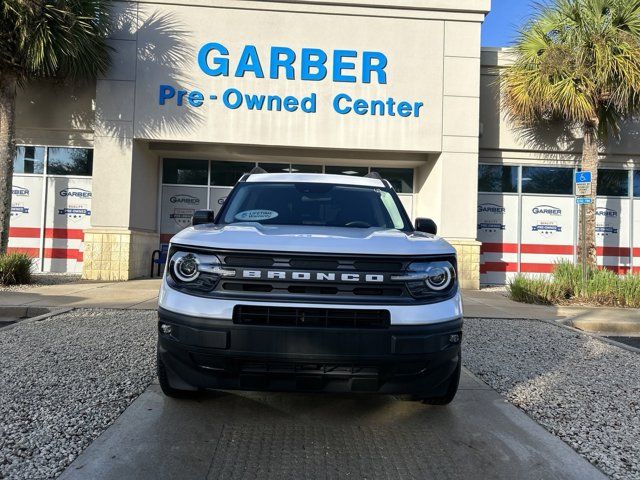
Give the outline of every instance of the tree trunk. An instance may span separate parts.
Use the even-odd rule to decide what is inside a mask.
[[[596,254],[596,205],[598,170],[598,164],[599,160],[598,151],[598,121],[593,121],[584,125],[584,136],[582,160],[582,171],[587,171],[591,172],[592,184],[592,188],[590,196],[592,203],[580,206],[585,209],[585,227],[583,230],[582,221],[583,217],[580,214],[580,229],[578,251],[578,256],[581,263],[586,254],[587,265],[591,268],[596,268],[597,259]],[[583,250],[583,245],[587,247]]]
[[[15,153],[15,126],[14,122],[15,110],[16,88],[16,80],[14,76],[0,74],[0,255],[5,253],[8,245],[12,190],[13,165]]]

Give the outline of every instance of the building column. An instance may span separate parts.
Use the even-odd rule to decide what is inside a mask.
[[[105,75],[97,80],[96,91],[96,115],[93,175],[93,190],[91,228],[85,231],[83,278],[93,280],[126,280],[149,275],[151,253],[159,246],[159,236],[156,225],[157,185],[158,172],[157,161],[149,152],[145,144],[137,144],[133,139],[136,63],[136,43],[137,7],[135,3],[115,2],[116,24],[123,26],[112,34],[108,42],[113,49],[111,68]]]
[[[438,223],[439,233],[457,249],[460,285],[464,288],[479,289],[480,244],[477,240],[477,189],[479,124],[480,60],[480,23],[446,21],[445,26],[445,47],[443,93],[443,135],[441,154],[430,159],[425,166],[418,169],[418,182],[422,187],[418,197],[424,216],[430,216]]]

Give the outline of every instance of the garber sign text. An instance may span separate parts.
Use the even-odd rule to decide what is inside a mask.
[[[247,45],[239,52],[232,52],[223,44],[216,42],[203,44],[197,55],[197,63],[203,73],[211,77],[224,77],[265,79],[289,81],[321,82],[328,79],[335,83],[352,84],[356,83],[386,85],[388,80],[387,71],[390,62],[384,53],[375,51],[335,50],[328,52],[318,48],[303,48],[297,51],[284,46],[273,46],[260,53],[254,45]],[[271,95],[267,92],[244,92],[233,86],[218,91],[186,90],[174,85],[161,84],[158,93],[159,106],[170,105],[199,108],[208,103],[221,103],[226,108],[232,110],[243,109],[261,111],[316,113],[319,109],[317,93],[310,91],[307,95],[297,96]],[[392,97],[372,99],[354,98],[348,93],[338,93],[333,96],[331,108],[340,115],[406,117],[420,117],[425,103],[413,100],[398,100]]]

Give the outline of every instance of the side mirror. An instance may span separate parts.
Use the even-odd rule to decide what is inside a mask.
[[[192,225],[194,226],[198,225],[203,224],[213,223],[215,216],[213,210],[196,210],[192,218]]]
[[[437,227],[436,223],[432,220],[428,218],[417,218],[415,221],[415,230],[426,233],[434,235],[438,234],[437,233]]]

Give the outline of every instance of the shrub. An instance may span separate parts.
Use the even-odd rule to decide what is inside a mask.
[[[23,284],[31,282],[31,269],[33,261],[31,257],[23,253],[10,253],[8,254],[0,255],[0,284],[5,285]]]
[[[527,303],[549,304],[588,303],[597,305],[610,306],[640,308],[640,275],[634,274],[621,276],[609,270],[603,269],[597,269],[589,270],[586,280],[583,276],[581,266],[566,262],[557,263],[551,276],[535,278],[520,273],[509,282],[508,289],[510,298],[516,301]]]

